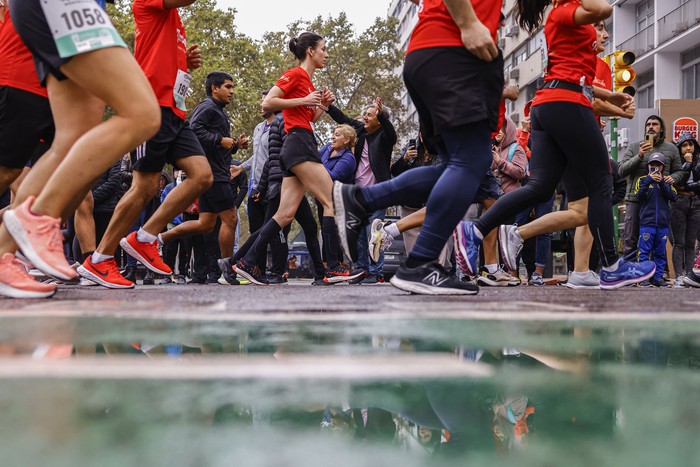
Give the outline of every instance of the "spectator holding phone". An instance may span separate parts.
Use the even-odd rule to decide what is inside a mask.
[[[649,260],[653,255],[653,260],[656,265],[656,270],[650,284],[641,283],[643,285],[651,285],[659,287],[667,287],[668,285],[663,278],[664,271],[666,264],[666,244],[668,240],[670,212],[669,201],[674,201],[678,194],[673,186],[673,178],[662,176],[666,163],[664,154],[654,152],[650,155],[648,165],[648,174],[637,180],[634,191],[639,204],[640,226],[640,234],[638,243],[639,255],[639,261]]]
[[[619,174],[627,179],[627,186],[623,253],[625,257],[633,253],[637,248],[640,231],[640,205],[634,190],[640,179],[648,175],[647,167],[652,153],[660,153],[665,157],[662,175],[665,181],[672,184],[677,184],[683,180],[685,175],[682,166],[681,158],[678,150],[674,144],[665,141],[666,129],[664,121],[658,115],[652,115],[645,121],[645,139],[639,143],[634,143],[629,146],[619,166]]]

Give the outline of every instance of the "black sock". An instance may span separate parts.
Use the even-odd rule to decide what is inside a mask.
[[[423,265],[430,262],[431,260],[427,258],[423,258],[414,256],[413,254],[409,254],[409,255],[406,261],[406,266],[409,268],[415,268]]]
[[[323,247],[329,269],[332,269],[338,266],[339,263],[337,259],[340,256],[339,251],[339,241],[335,222],[333,217],[323,216],[322,222]]]
[[[253,245],[258,237],[261,229],[259,229],[252,233],[246,241],[236,252],[230,259],[230,264],[232,265],[236,263],[246,255]]]
[[[278,235],[282,228],[274,219],[270,219],[259,231],[259,235],[250,249],[242,259],[246,264],[253,265],[257,265],[258,259],[259,258],[266,254],[267,248],[270,241],[276,235]]]

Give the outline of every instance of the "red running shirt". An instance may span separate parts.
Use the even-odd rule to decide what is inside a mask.
[[[420,49],[436,47],[463,46],[460,30],[445,5],[443,0],[421,0],[419,7],[419,20],[413,31],[408,48],[407,53]],[[502,2],[493,0],[472,0],[472,5],[477,17],[491,32],[494,42],[497,40],[497,32],[500,20]]]
[[[47,96],[47,90],[40,83],[37,76],[32,54],[20,38],[15,29],[11,21],[9,10],[7,7],[4,16],[4,20],[0,25],[0,86],[5,86],[14,88],[39,95],[46,98]]]
[[[289,70],[283,74],[275,85],[285,92],[284,99],[304,98],[316,90],[308,73],[301,67],[297,67]],[[315,112],[314,108],[306,106],[299,106],[282,110],[285,125],[285,130],[288,134],[292,128],[301,128],[313,131],[310,122],[313,120]]]
[[[574,21],[574,14],[581,1],[573,0],[566,3],[557,5],[549,14],[545,26],[545,36],[547,44],[548,65],[545,75],[545,83],[556,79],[578,85],[592,85],[596,70],[596,43],[597,37],[595,28],[591,25],[576,25]],[[590,107],[591,103],[582,93],[563,89],[543,89],[538,91],[533,102],[533,106],[549,102],[571,102]]]
[[[612,86],[612,82],[611,69],[605,61],[599,57],[597,57],[596,71],[594,80],[593,85],[607,90],[611,90]],[[601,122],[601,117],[596,115],[596,117],[599,123]]]
[[[134,55],[149,81],[156,95],[160,106],[172,109],[175,114],[184,120],[186,115],[186,110],[178,107],[175,101],[174,92],[175,85],[182,73],[187,73],[186,38],[185,30],[177,9],[164,9],[164,0],[134,0],[132,8],[135,22],[135,46]]]

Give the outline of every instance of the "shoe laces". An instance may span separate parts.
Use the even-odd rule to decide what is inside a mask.
[[[28,273],[24,267],[22,262],[15,258],[6,264],[6,268],[5,273],[10,279],[23,280],[34,280]]]
[[[60,230],[60,222],[58,219],[54,219],[44,215],[45,220],[42,220],[36,230],[39,234],[47,236],[48,240],[47,248],[51,251],[63,250],[63,239]]]

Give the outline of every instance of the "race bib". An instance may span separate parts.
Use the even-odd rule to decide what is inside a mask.
[[[179,69],[173,91],[175,103],[177,108],[183,111],[186,111],[185,99],[189,89],[191,80],[191,75]]]
[[[40,2],[58,50],[60,57],[65,58],[104,48],[118,46],[127,47],[115,29],[107,15],[94,0],[52,0]]]

